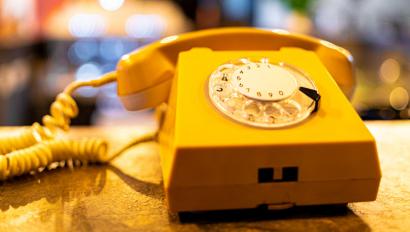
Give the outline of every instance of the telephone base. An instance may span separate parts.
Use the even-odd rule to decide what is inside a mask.
[[[236,51],[216,51],[197,48],[179,54],[177,75],[173,80],[166,113],[159,135],[161,151],[161,162],[165,191],[170,211],[174,212],[254,208],[263,204],[292,204],[296,206],[331,204],[376,200],[381,174],[375,140],[338,86],[315,53],[297,48],[283,48],[278,51]],[[209,74],[226,61],[242,57],[265,57],[276,63],[283,62],[302,69],[314,82],[322,97],[318,110],[307,119],[296,125],[274,129],[263,129],[239,123],[227,117],[217,110],[206,95]]]

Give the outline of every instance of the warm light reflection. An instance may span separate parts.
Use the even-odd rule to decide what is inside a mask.
[[[402,110],[406,108],[407,106],[409,101],[409,97],[408,92],[405,88],[401,87],[396,87],[390,94],[389,100],[392,107],[397,110]]]
[[[287,35],[291,33],[290,32],[286,30],[282,29],[272,29],[271,31],[278,34],[283,34]]]
[[[160,43],[167,44],[165,43],[169,43],[176,40],[176,38],[177,40],[179,36],[177,35],[172,35],[174,36],[170,36],[165,38],[160,41]]]
[[[320,40],[319,42],[323,45],[330,48],[334,49],[338,51],[344,55],[345,55],[347,59],[351,62],[353,62],[353,57],[349,51],[330,42],[325,40]]]
[[[380,67],[379,74],[381,80],[386,83],[393,83],[397,81],[397,80],[400,76],[401,71],[400,69],[400,65],[398,61],[392,58],[391,58],[384,60]]]

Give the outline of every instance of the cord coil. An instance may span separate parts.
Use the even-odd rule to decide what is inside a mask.
[[[98,139],[83,139],[78,141],[63,139],[59,140],[51,140],[36,144],[27,148],[14,151],[0,157],[0,180],[4,180],[12,177],[21,175],[32,171],[36,171],[40,168],[45,167],[54,162],[73,160],[97,162],[104,160],[107,149],[107,144],[104,140]]]
[[[107,142],[101,139],[83,139],[78,141],[66,139],[55,139],[59,131],[68,131],[70,126],[71,120],[78,115],[78,107],[71,95],[78,87],[87,86],[97,87],[112,82],[116,81],[115,72],[111,72],[96,80],[72,82],[62,93],[60,93],[50,107],[50,114],[42,117],[43,126],[38,123],[34,123],[31,127],[24,129],[18,134],[0,138],[0,180],[4,180],[13,177],[36,171],[49,165],[56,162],[71,160],[78,160],[84,162],[107,162],[111,160],[127,148],[141,142],[153,140],[157,134],[148,134],[132,142],[108,159],[107,154],[108,146]]]
[[[75,101],[69,94],[65,93],[60,93],[50,107],[50,115],[47,115],[42,118],[43,126],[36,122],[29,128],[25,129],[18,134],[1,138],[0,139],[0,156],[16,150],[24,148],[29,147],[37,143],[46,140],[54,139],[59,129],[60,130],[67,131],[70,125],[71,119],[78,115],[78,109],[77,105]]]
[[[29,128],[25,128],[17,133],[19,134],[14,134],[6,136],[0,137],[0,157],[6,154],[15,150],[21,149],[35,144],[37,143],[37,141],[33,133],[33,128],[38,126],[38,122],[35,126],[34,124]]]

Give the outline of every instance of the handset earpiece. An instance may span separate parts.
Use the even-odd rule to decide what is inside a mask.
[[[165,101],[168,97],[171,81],[175,71],[175,65],[155,46],[150,45],[125,56],[124,55],[118,63],[117,68],[118,95],[127,110],[137,110],[147,108],[154,107]]]

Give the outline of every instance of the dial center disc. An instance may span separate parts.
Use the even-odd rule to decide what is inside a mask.
[[[267,63],[251,63],[246,65],[245,65],[235,71],[232,76],[235,88],[242,94],[248,97],[259,100],[266,101],[279,101],[289,97],[298,89],[298,85],[297,81],[290,72],[280,66]]]

